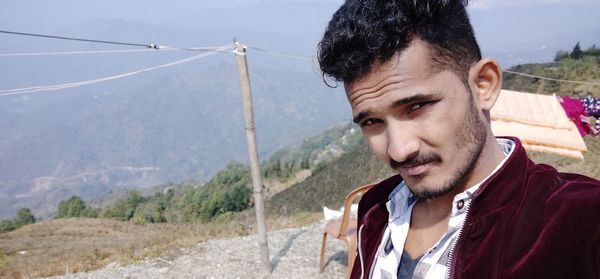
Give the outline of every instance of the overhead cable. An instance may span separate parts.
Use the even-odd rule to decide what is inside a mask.
[[[0,30],[0,33],[16,35],[39,37],[56,39],[80,41],[97,43],[121,45],[144,47],[144,48],[158,50],[176,50],[199,51],[220,51],[218,47],[176,47],[154,44],[147,44],[123,42],[112,41],[92,39],[77,38],[71,37],[50,35],[29,33],[3,30]],[[0,56],[16,56],[39,55],[59,55],[59,51],[55,53],[51,52],[41,52],[37,53],[12,53],[0,54]],[[73,54],[96,53],[121,52],[127,52],[132,50],[116,50],[112,51],[107,51],[69,52],[60,52],[60,54]]]
[[[88,54],[92,54],[115,53],[120,53],[143,52],[152,52],[156,50],[152,49],[127,49],[125,50],[107,50],[85,51],[73,51],[51,52],[37,52],[15,53],[0,53],[0,57],[26,56],[37,56],[58,55],[69,55]],[[167,50],[177,50],[175,49],[164,49]]]
[[[172,51],[182,50],[189,51],[194,51],[225,52],[216,47],[177,47],[161,46],[157,46],[157,48],[149,49],[150,48],[140,49],[131,49],[109,50],[102,50],[80,51],[69,51],[47,52],[36,52],[14,53],[0,53],[0,57],[10,57],[33,56],[41,56],[64,55],[103,54],[110,53],[121,53],[144,52],[153,52],[157,50]]]
[[[3,96],[19,95],[38,92],[51,91],[69,88],[98,83],[102,82],[126,77],[134,75],[180,64],[192,61],[201,58],[209,56],[231,49],[231,44],[221,47],[214,51],[203,53],[183,59],[178,60],[168,63],[143,69],[135,71],[117,75],[101,78],[83,81],[53,85],[37,86],[22,88],[0,90],[0,97]]]
[[[528,77],[546,80],[561,82],[591,85],[600,86],[600,82],[579,81],[550,78],[541,76],[540,76],[516,72],[508,70],[504,70],[503,72]]]
[[[49,35],[19,32],[12,31],[0,30],[0,34],[1,33],[16,35],[28,36],[39,37],[57,39],[68,40],[79,41],[108,44],[134,46],[150,48],[157,48],[160,46],[153,44],[148,44],[134,43],[122,42],[102,40],[90,39],[79,38],[60,36]]]

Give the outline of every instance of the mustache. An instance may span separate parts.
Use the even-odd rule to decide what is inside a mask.
[[[402,167],[409,167],[411,166],[423,164],[435,161],[441,161],[441,157],[437,154],[433,153],[428,153],[430,154],[419,154],[409,158],[401,162],[396,161],[392,159],[391,158],[389,164],[391,168],[395,170]]]

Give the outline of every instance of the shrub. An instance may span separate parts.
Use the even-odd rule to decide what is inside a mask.
[[[8,232],[16,229],[17,228],[13,220],[1,220],[0,223],[0,233]]]
[[[14,220],[15,225],[18,227],[25,226],[23,225],[31,224],[35,222],[35,218],[30,209],[28,208],[23,208],[18,211],[16,216]]]
[[[58,206],[58,210],[56,218],[63,218],[82,217],[82,215],[87,206],[85,202],[81,198],[77,196],[73,196],[65,201],[60,202]]]

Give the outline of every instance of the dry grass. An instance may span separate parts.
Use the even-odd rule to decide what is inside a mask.
[[[26,226],[10,233],[0,234],[0,278],[23,278],[42,277],[95,270],[113,262],[128,264],[137,262],[147,258],[159,258],[167,260],[181,253],[182,249],[210,239],[240,236],[256,233],[256,220],[254,208],[241,212],[220,215],[215,221],[208,223],[187,223],[183,224],[171,223],[136,225],[132,223],[101,219],[71,218],[46,221]],[[283,211],[277,216],[268,216],[266,225],[270,231],[286,228],[299,227],[313,223],[322,218],[321,214],[313,212],[296,212],[292,214]],[[310,175],[310,171],[304,171],[285,182],[271,180],[267,181],[268,197],[306,179]]]
[[[278,179],[265,179],[263,182],[266,190],[265,193],[265,199],[268,199],[274,195],[303,181],[310,177],[312,174],[311,170],[301,170],[295,173],[293,177],[285,181],[281,181]]]
[[[113,262],[128,264],[140,261],[148,257],[154,258],[158,257],[167,260],[181,253],[182,249],[213,238],[233,237],[255,233],[255,218],[253,209],[241,213],[223,216],[214,222],[205,224],[157,224],[135,225],[131,223],[100,219],[89,219],[77,218],[46,221],[26,226],[10,233],[0,234],[0,278],[31,278],[94,270]],[[268,222],[269,230],[300,226],[317,221],[320,215],[312,213],[303,213],[295,215],[270,218]]]

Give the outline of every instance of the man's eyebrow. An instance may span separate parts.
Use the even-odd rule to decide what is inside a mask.
[[[392,107],[396,107],[407,104],[423,102],[429,101],[435,98],[438,94],[434,93],[435,94],[429,94],[417,93],[417,94],[404,98],[395,101],[392,105]]]
[[[361,112],[356,115],[353,119],[353,122],[356,124],[358,124],[363,120],[368,117],[370,113],[369,111],[364,111],[366,112]]]
[[[418,93],[414,95],[394,101],[391,107],[393,108],[407,104],[415,103],[424,102],[430,101],[438,96],[437,92],[433,94],[428,94]],[[358,113],[353,119],[354,124],[358,124],[363,120],[368,117],[371,113],[369,110]]]

